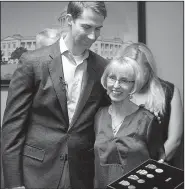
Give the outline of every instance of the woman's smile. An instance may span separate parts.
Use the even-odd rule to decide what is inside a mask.
[[[112,90],[112,93],[116,95],[118,95],[122,94],[122,92],[117,90]]]

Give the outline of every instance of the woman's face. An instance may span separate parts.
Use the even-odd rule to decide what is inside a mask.
[[[118,64],[116,68],[115,66],[108,75],[107,80],[107,93],[112,101],[118,102],[123,101],[126,99],[128,99],[129,95],[133,88],[134,84],[134,79],[135,81],[133,69],[129,67],[129,68],[125,66],[121,66],[121,68]]]

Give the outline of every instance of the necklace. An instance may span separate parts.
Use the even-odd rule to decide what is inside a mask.
[[[119,124],[115,125],[112,123],[112,127],[114,135],[117,133],[124,120],[124,118]]]
[[[111,115],[112,121],[112,126],[113,134],[115,135],[118,131],[125,119],[125,117],[117,124],[118,123],[115,124],[116,121],[117,123],[117,116],[115,116],[113,115],[112,106],[110,106],[109,109],[109,114]]]

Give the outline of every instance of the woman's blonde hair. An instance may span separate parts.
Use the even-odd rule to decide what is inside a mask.
[[[145,44],[141,43],[134,43],[128,42],[130,43],[125,44],[122,49],[118,52],[117,57],[123,56],[130,57],[130,58],[135,60],[140,66],[143,71],[143,75],[147,76],[149,77],[145,77],[142,89],[146,93],[148,94],[148,99],[146,99],[145,106],[148,110],[152,110],[156,112],[158,112],[163,115],[165,110],[165,93],[163,89],[160,81],[156,73],[156,65],[155,60],[151,51]]]
[[[134,78],[134,85],[132,91],[131,90],[130,94],[133,94],[137,92],[141,89],[143,81],[143,74],[141,72],[140,66],[138,65],[136,61],[128,57],[117,57],[110,62],[105,69],[103,74],[101,78],[101,83],[104,88],[107,89],[107,78],[116,68],[123,69],[121,68],[127,69],[127,73],[129,74],[133,74]]]

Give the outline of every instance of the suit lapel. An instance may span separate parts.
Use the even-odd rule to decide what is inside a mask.
[[[93,88],[95,81],[100,77],[97,77],[97,71],[96,73],[94,66],[93,68],[93,63],[94,63],[93,59],[90,55],[89,53],[89,58],[87,60],[87,75],[85,84],[83,86],[79,101],[76,108],[75,113],[72,119],[71,125],[69,129],[71,129],[73,125],[74,125],[82,111],[90,95]]]
[[[59,47],[59,41],[52,46],[52,51],[50,55],[48,56],[50,56],[52,60],[48,63],[48,66],[50,74],[53,84],[55,91],[62,109],[62,112],[64,116],[65,122],[66,120],[67,125],[69,124],[68,117],[67,105],[67,101],[64,76],[63,70],[62,61],[61,55]]]

